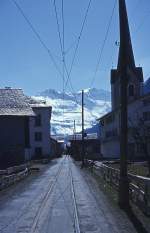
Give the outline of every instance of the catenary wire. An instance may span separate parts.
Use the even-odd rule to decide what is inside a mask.
[[[64,123],[64,102],[65,92],[64,88],[65,80],[65,52],[64,54],[65,48],[65,28],[64,13],[64,0],[62,0],[61,3],[62,20],[62,53],[63,69],[63,125]],[[65,136],[65,131],[64,134]],[[65,128],[64,126],[63,128]]]
[[[61,77],[62,75],[62,74],[56,63],[56,62],[50,50],[47,46],[45,42],[43,40],[40,35],[35,28],[31,22],[25,14],[23,10],[17,2],[16,0],[12,0],[12,1],[15,5],[18,10],[24,18],[27,23],[31,29],[32,31],[35,35],[41,44],[48,54],[51,60],[57,71],[60,75]]]
[[[58,66],[55,60],[53,55],[52,54],[52,53],[46,44],[43,40],[42,38],[33,25],[26,15],[21,7],[16,0],[11,0],[14,4],[23,17],[30,28],[36,37],[39,41],[42,46],[48,54],[49,57],[55,68],[59,74],[62,79],[63,79],[63,75]],[[74,97],[74,94],[71,90],[71,92]]]
[[[87,7],[83,22],[81,28],[78,38],[77,42],[73,56],[72,63],[71,61],[71,65],[68,75],[68,77],[65,84],[65,89],[66,89],[68,82],[71,78],[71,75],[73,67],[77,53],[79,46],[80,41],[83,33],[84,27],[86,23],[88,14],[91,4],[92,0],[90,0]]]
[[[62,41],[61,37],[60,28],[58,17],[57,7],[56,4],[56,0],[54,0],[53,3],[55,12],[55,16],[57,25],[58,37],[59,37],[60,47],[61,52],[63,55],[63,48]]]
[[[65,57],[66,51],[65,53],[64,42],[64,12],[63,5],[64,5],[62,1],[62,9],[61,7],[62,17],[63,31],[63,35],[61,39],[61,36],[60,25],[58,17],[58,13],[56,4],[56,0],[54,0],[53,3],[55,12],[55,16],[57,25],[57,30],[59,39],[61,54],[62,54],[63,66],[63,73],[65,69],[65,71],[68,77],[69,75],[68,70],[66,64]],[[70,88],[72,89],[72,93],[75,99],[75,101],[78,105],[78,101],[75,94],[75,91],[72,84],[71,80],[69,80]],[[64,87],[64,91],[65,93],[65,89]],[[64,77],[64,72],[63,75]],[[64,86],[65,88],[65,85]]]
[[[96,70],[95,68],[94,74],[92,78],[92,80],[90,84],[89,92],[90,94],[90,89],[91,89],[95,81],[96,77],[100,64],[102,60],[102,57],[103,53],[108,37],[111,26],[112,21],[116,6],[117,1],[115,0],[115,2],[113,6],[112,12],[109,20],[106,32],[103,43],[102,42],[102,46],[99,51],[98,60],[96,66]]]

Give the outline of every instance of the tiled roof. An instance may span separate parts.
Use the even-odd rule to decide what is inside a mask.
[[[31,107],[30,106],[29,102],[28,102],[26,97],[23,92],[22,89],[2,88],[4,89],[0,89],[0,116],[33,116],[35,115]]]

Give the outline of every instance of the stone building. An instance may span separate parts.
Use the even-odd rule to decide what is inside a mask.
[[[2,169],[11,166],[17,165],[21,163],[25,162],[26,158],[27,158],[30,151],[30,128],[29,123],[30,119],[34,118],[36,116],[35,115],[27,100],[26,101],[26,97],[21,89],[14,89],[7,87],[6,88],[0,89],[0,169]]]
[[[0,167],[2,168],[20,164],[32,159],[37,159],[49,157],[49,159],[52,155],[52,150],[50,140],[50,124],[52,108],[51,106],[47,105],[47,103],[43,101],[38,101],[33,99],[29,97],[24,94],[22,89],[16,89],[8,87],[0,89]]]
[[[85,138],[84,136],[85,155],[85,159],[96,160],[100,160],[102,158],[100,152],[100,147],[99,138],[96,132],[91,134],[86,134]],[[82,160],[82,135],[80,134],[76,134],[74,135],[70,135],[68,139],[70,143],[70,144],[67,149],[68,149],[68,153],[76,160]]]

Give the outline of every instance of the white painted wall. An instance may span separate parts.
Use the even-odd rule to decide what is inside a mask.
[[[31,159],[31,149],[30,148],[26,148],[25,151],[25,161],[30,161]]]
[[[112,141],[102,142],[101,147],[101,152],[103,157],[112,158],[118,158],[120,153],[119,141],[117,140],[110,140]]]
[[[41,126],[35,126],[35,118],[30,118],[30,143],[31,147],[30,151],[32,159],[35,155],[35,149],[36,147],[40,147],[42,148],[42,152],[43,156],[49,156],[51,155],[50,138],[50,124],[51,112],[51,108],[49,107],[33,107],[35,114],[40,114],[41,116]],[[42,134],[42,141],[35,141],[35,133],[37,132],[41,132]]]
[[[101,126],[101,153],[102,153],[104,157],[119,157],[120,153],[119,138],[119,128],[120,128],[119,124],[120,119],[119,118],[119,110],[114,112],[115,116],[115,120],[112,123],[104,124],[104,126]],[[147,112],[150,111],[150,104],[146,106],[144,106],[143,101],[143,99],[138,99],[140,100],[134,101],[128,105],[128,119],[130,119],[128,123],[129,127],[132,127],[137,125],[140,118],[143,118],[143,112]],[[106,138],[106,132],[109,131],[116,129],[117,127],[118,135],[118,139],[117,137],[113,137],[109,139]],[[133,137],[130,136],[132,135],[128,135],[129,137],[129,143],[131,142],[132,144],[133,140]],[[104,123],[107,116],[103,119]],[[148,122],[147,123],[150,127],[150,122]]]

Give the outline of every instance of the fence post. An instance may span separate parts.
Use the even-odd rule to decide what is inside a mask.
[[[150,216],[150,182],[146,182],[145,187],[145,199],[146,209],[145,207],[146,215],[149,216]]]

